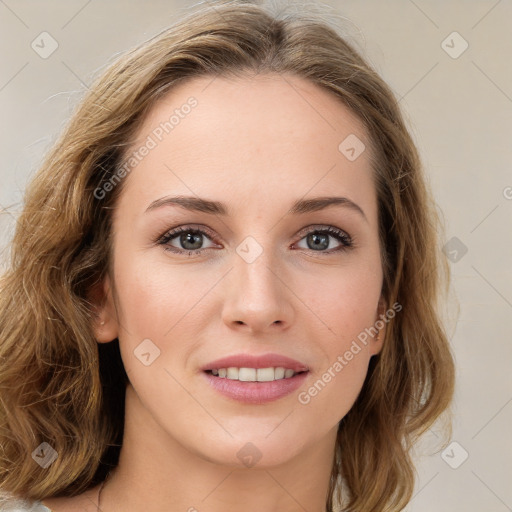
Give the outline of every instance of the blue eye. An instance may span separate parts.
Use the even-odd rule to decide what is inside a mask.
[[[157,240],[157,244],[165,246],[164,249],[177,254],[192,256],[198,255],[205,251],[210,250],[214,247],[214,243],[209,247],[203,247],[203,239],[206,238],[210,240],[214,236],[208,231],[188,226],[181,226],[166,233]],[[307,231],[299,241],[306,240],[308,247],[300,247],[300,249],[305,249],[325,256],[351,248],[353,244],[351,237],[346,233],[340,229],[329,226],[315,226]],[[326,252],[331,244],[330,239],[335,238],[340,244]],[[171,244],[171,242],[181,245],[181,248]]]
[[[345,250],[353,246],[350,236],[343,231],[330,226],[322,229],[320,228],[310,230],[301,240],[305,239],[308,246],[306,249],[316,252],[320,252],[321,255],[325,254],[326,255]],[[334,238],[341,244],[327,252],[323,251],[328,248],[330,244],[329,238]]]
[[[206,231],[185,226],[171,230],[162,236],[158,241],[158,244],[164,245],[166,250],[176,253],[181,254],[188,251],[188,256],[197,255],[210,248],[202,248],[202,243],[201,238],[210,235]],[[177,248],[170,244],[174,239],[178,239],[177,242],[182,245],[182,249]]]

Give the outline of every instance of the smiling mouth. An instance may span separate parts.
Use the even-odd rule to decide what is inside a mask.
[[[223,379],[244,382],[269,382],[289,379],[297,375],[302,374],[307,372],[307,370],[296,372],[292,369],[281,367],[253,368],[243,367],[239,368],[235,367],[229,367],[227,368],[222,368],[207,370],[204,373]]]

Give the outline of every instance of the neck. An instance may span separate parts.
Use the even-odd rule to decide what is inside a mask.
[[[123,442],[118,465],[107,480],[101,494],[101,509],[107,512],[133,512],[145,510],[156,512],[188,511],[193,512],[238,510],[243,502],[245,511],[292,512],[303,510],[314,512],[324,512],[331,472],[336,430],[331,431],[328,439],[323,439],[304,450],[291,459],[273,465],[246,467],[207,460],[205,456],[185,447],[160,427],[142,405],[133,389],[129,384],[126,395],[126,415]]]

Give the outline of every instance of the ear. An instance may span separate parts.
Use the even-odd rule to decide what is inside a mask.
[[[119,333],[117,315],[112,293],[111,283],[108,275],[96,283],[89,289],[88,298],[93,306],[94,311],[93,324],[93,328],[96,340],[100,343],[107,343],[117,338]]]
[[[381,294],[377,307],[374,325],[379,332],[372,340],[370,347],[371,354],[374,355],[378,354],[381,350],[383,346],[384,341],[386,332],[386,318],[387,304],[385,300]]]

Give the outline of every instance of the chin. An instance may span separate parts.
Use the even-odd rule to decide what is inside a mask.
[[[217,465],[221,465],[239,469],[250,468],[262,469],[274,467],[285,464],[298,455],[307,444],[307,439],[303,439],[287,431],[277,432],[277,430],[269,435],[267,430],[255,429],[252,435],[251,431],[239,432],[232,432],[233,438],[211,441],[205,446],[196,446],[196,454],[205,460]],[[304,436],[304,431],[300,434]]]

